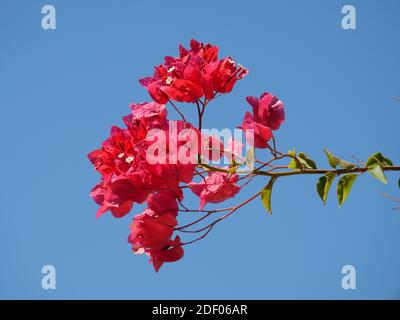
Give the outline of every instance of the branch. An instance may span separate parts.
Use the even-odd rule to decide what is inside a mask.
[[[179,231],[189,233],[198,233],[206,230],[213,227],[215,224],[225,219],[235,212],[236,211],[250,202],[256,198],[260,195],[264,188],[258,192],[251,197],[246,200],[238,205],[235,206],[230,209],[230,211],[221,217],[217,219],[208,225],[200,229],[194,230],[184,230],[184,228],[183,227],[179,228]],[[193,223],[189,225],[193,225],[195,223]],[[186,225],[185,228],[187,227]]]
[[[259,171],[253,172],[253,174],[266,176],[273,177],[280,177],[298,175],[307,174],[322,175],[330,173],[337,175],[347,174],[352,173],[363,173],[368,171],[370,169],[367,167],[359,167],[352,169],[311,169],[295,170],[280,172],[263,171]],[[400,166],[386,166],[382,167],[382,171],[400,171]]]
[[[181,117],[184,122],[187,122],[185,117],[184,115],[179,109],[172,101],[173,100],[168,99],[170,100],[168,100],[175,110]]]

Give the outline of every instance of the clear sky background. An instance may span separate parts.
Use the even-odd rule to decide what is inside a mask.
[[[279,147],[284,151],[296,147],[307,152],[323,167],[327,166],[322,146],[347,159],[353,154],[362,159],[380,150],[399,164],[400,160],[398,120],[400,116],[400,105],[390,97],[400,96],[400,42],[400,2],[396,0],[268,1],[22,1],[0,0],[0,128],[1,141],[0,232],[0,298],[121,298],[126,299],[191,298],[264,299],[287,298],[338,298],[343,299],[400,298],[400,213],[392,210],[395,204],[383,197],[382,193],[400,196],[397,186],[398,174],[389,174],[390,184],[384,185],[365,174],[357,181],[345,205],[339,210],[333,189],[325,209],[314,190],[317,177],[294,177],[278,181],[273,196],[274,216],[268,216],[258,199],[216,227],[206,239],[186,248],[185,258],[177,263],[164,265],[157,275],[145,257],[133,255],[127,242],[128,228],[134,213],[139,213],[143,207],[137,205],[131,214],[119,220],[107,215],[95,220],[96,205],[89,196],[89,191],[100,179],[85,156],[100,145],[113,124],[122,124],[121,117],[129,113],[129,102],[149,100],[147,93],[136,80],[152,73],[153,66],[161,62],[164,55],[176,55],[178,43],[187,44],[191,38],[219,45],[222,56],[230,55],[250,70],[250,74],[237,84],[233,94],[215,100],[210,106],[205,121],[208,128],[233,128],[241,122],[244,112],[249,108],[244,99],[246,95],[257,95],[267,90],[279,96],[286,104],[287,120],[277,135]],[[46,4],[55,5],[57,12],[57,30],[45,31],[41,28],[41,7]],[[341,25],[341,7],[350,3],[357,8],[357,30],[342,30]],[[47,264],[54,265],[57,271],[57,290],[43,290],[41,286],[41,267]],[[357,290],[343,290],[341,268],[348,264],[354,265],[357,271]],[[266,182],[260,179],[236,199],[245,199]],[[198,207],[198,200],[188,196],[188,206]],[[170,118],[177,115],[171,110]]]

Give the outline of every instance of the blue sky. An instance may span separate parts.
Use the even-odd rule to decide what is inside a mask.
[[[382,192],[400,196],[397,186],[398,173],[388,174],[390,183],[385,186],[366,174],[357,181],[345,205],[339,209],[332,191],[325,209],[315,192],[316,177],[296,177],[279,180],[273,194],[274,215],[269,218],[260,201],[255,201],[216,227],[206,239],[187,248],[182,262],[164,265],[157,275],[143,256],[133,256],[127,243],[128,227],[134,213],[139,213],[143,207],[137,206],[130,215],[118,220],[108,215],[95,220],[96,204],[89,198],[89,191],[99,178],[86,158],[86,154],[99,146],[113,124],[121,124],[121,117],[129,113],[129,103],[149,100],[147,93],[136,80],[151,74],[153,66],[161,62],[164,55],[176,55],[178,43],[188,44],[191,38],[218,45],[222,55],[230,55],[250,70],[250,74],[238,84],[232,94],[218,99],[211,104],[205,120],[209,128],[232,128],[240,123],[247,106],[244,97],[270,91],[285,101],[287,119],[277,136],[279,147],[285,151],[293,147],[308,152],[323,168],[327,165],[321,148],[326,147],[342,157],[356,156],[363,159],[380,150],[398,163],[400,156],[397,140],[400,105],[390,97],[400,96],[399,2],[395,0],[333,1],[176,1],[20,1],[2,0],[0,4],[0,131],[2,138],[0,212],[0,298],[68,299],[72,298],[155,299],[161,298],[292,299],[301,298],[334,299],[400,298],[400,213],[391,210],[395,204],[384,198]],[[57,12],[57,30],[45,31],[41,28],[41,7],[46,4],[55,5]],[[342,30],[341,25],[341,8],[346,4],[353,4],[357,11],[357,30]],[[348,264],[354,265],[357,271],[357,290],[342,290],[340,268]],[[43,290],[41,286],[41,267],[47,264],[54,265],[57,271],[57,290]],[[266,182],[261,179],[237,198],[244,199]],[[196,198],[188,196],[188,205],[197,208]]]

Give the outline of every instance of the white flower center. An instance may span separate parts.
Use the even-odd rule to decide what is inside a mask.
[[[167,76],[166,83],[167,85],[171,84],[173,81],[172,77],[170,75],[168,78]]]
[[[134,253],[139,255],[145,253],[145,249],[144,248],[140,248],[136,251],[134,251]]]
[[[134,159],[134,157],[132,156],[130,156],[126,158],[125,160],[129,165]]]

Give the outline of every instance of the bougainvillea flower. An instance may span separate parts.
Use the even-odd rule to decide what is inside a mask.
[[[147,199],[147,204],[149,209],[150,209],[154,212],[160,214],[164,214],[168,213],[173,215],[177,215],[178,213],[178,205],[175,193],[172,192],[168,190],[164,190],[156,193],[152,193]]]
[[[235,174],[230,174],[223,172],[209,172],[207,177],[199,183],[192,182],[188,184],[192,192],[196,194],[200,199],[200,211],[208,203],[219,203],[224,201],[235,196],[240,190],[240,186],[235,183],[238,181],[238,176]]]
[[[112,153],[110,155],[107,151],[100,149],[92,151],[88,155],[89,159],[93,165],[95,170],[101,174],[104,175],[111,175],[114,169],[114,159]]]
[[[142,214],[136,215],[130,227],[131,232],[129,236],[128,240],[132,245],[133,251],[136,253],[144,253],[150,250],[160,250],[168,244],[173,233],[173,229],[177,224],[176,216],[169,213],[159,215],[150,209],[146,209]]]
[[[124,216],[131,210],[133,203],[132,201],[127,201],[119,204],[108,202],[108,196],[111,192],[107,184],[103,183],[100,183],[93,188],[90,194],[94,200],[100,207],[97,212],[96,216],[97,218],[106,212],[110,210],[113,216],[117,218],[120,218]]]
[[[139,177],[135,178],[133,177],[125,178],[121,177],[112,180],[108,185],[110,189],[110,193],[107,199],[112,203],[121,204],[128,201],[132,201],[138,203],[143,203],[147,198],[150,192],[142,182]]]
[[[131,110],[131,114],[123,118],[124,122],[128,128],[134,126],[134,122],[140,120],[144,119],[146,126],[146,130],[149,130],[153,128],[163,128],[167,120],[167,110],[165,105],[154,102],[144,102],[137,104],[131,103],[130,106]]]
[[[133,154],[133,142],[129,132],[113,125],[110,133],[110,137],[103,142],[101,149],[92,152],[88,154],[88,157],[94,166],[96,171],[100,173],[106,178],[110,177],[115,172],[125,172],[130,166],[130,162],[125,160]]]
[[[138,80],[148,91],[153,100],[159,103],[164,104],[171,100],[182,102],[195,102],[204,96],[208,100],[214,98],[216,93],[229,93],[233,88],[234,84],[248,73],[248,70],[237,64],[230,57],[218,60],[218,48],[210,44],[204,44],[192,39],[190,45],[190,49],[187,49],[182,46],[179,47],[179,57],[176,58],[167,56],[164,60],[164,64],[156,66],[154,72],[153,76]]]
[[[144,186],[139,179],[131,179],[117,178],[107,183],[103,182],[94,187],[91,192],[91,195],[95,202],[101,206],[97,213],[97,217],[110,210],[115,217],[121,217],[128,213],[132,206],[133,202],[142,203],[146,200],[150,192]]]
[[[278,130],[281,125],[285,120],[284,103],[276,97],[269,93],[264,93],[258,98],[249,96],[246,98],[248,102],[253,108],[253,113],[255,121],[264,125],[274,130]]]
[[[218,60],[218,47],[210,44],[204,44],[194,39],[193,38],[190,42],[190,46],[191,50],[190,51],[186,49],[181,45],[179,46],[180,56],[181,59],[184,59],[189,56],[197,56],[203,59],[205,62],[210,63],[214,61]]]
[[[178,208],[176,199],[173,193],[169,191],[160,191],[162,192],[152,193],[147,200],[148,208],[141,214],[135,216],[131,225],[131,232],[129,240],[134,246],[134,251],[137,251],[136,247],[146,249],[146,250],[163,248],[169,241],[173,232],[173,228],[178,224],[176,219]]]
[[[126,125],[127,129],[130,134],[130,138],[133,145],[145,139],[149,131],[153,129],[160,129],[165,130],[168,125],[167,114],[167,110],[165,105],[160,104],[153,102],[145,102],[137,104],[132,103],[130,106],[131,110],[131,114],[123,117],[124,124]]]
[[[183,70],[183,73],[178,72],[177,64],[181,62],[177,62],[168,68],[162,65],[155,67],[155,71],[153,77],[148,77],[140,80],[140,82],[148,91],[152,99],[157,102],[163,104],[167,103],[169,99],[180,102],[194,102],[203,96],[204,92],[201,83],[201,76],[199,70],[190,65],[186,68],[189,70]]]
[[[89,153],[88,157],[98,172],[102,174],[102,183],[92,190],[91,195],[100,207],[97,216],[101,215],[107,211],[111,211],[113,215],[119,217],[128,213],[134,202],[142,203],[151,192],[163,190],[170,190],[176,198],[183,200],[183,194],[178,185],[182,182],[188,183],[192,180],[195,167],[195,160],[185,164],[177,161],[170,163],[169,158],[175,155],[169,149],[168,145],[163,149],[167,156],[166,162],[153,164],[149,162],[148,151],[151,144],[147,140],[148,133],[155,129],[165,133],[169,144],[169,133],[170,125],[176,124],[167,120],[167,112],[165,106],[154,102],[131,105],[132,113],[123,119],[127,129],[113,127],[110,133],[110,137],[102,143],[102,148]],[[177,135],[183,130],[193,128],[190,124],[182,121],[177,121]],[[183,145],[176,142],[178,152]]]
[[[264,93],[258,98],[249,96],[246,98],[248,103],[253,107],[253,115],[248,112],[245,114],[242,125],[238,127],[242,129],[246,132],[246,139],[251,144],[250,140],[254,140],[254,147],[259,148],[264,148],[268,147],[268,142],[273,136],[272,130],[278,130],[285,119],[284,104],[276,97],[269,93]]]
[[[216,69],[212,74],[213,89],[217,92],[222,93],[227,93],[231,92],[236,82],[241,79],[248,74],[248,70],[239,64],[238,66],[232,58],[228,57],[229,58],[222,59],[219,63]]]
[[[162,90],[161,88],[163,83],[166,83],[166,79],[164,80],[162,76],[157,76],[157,69],[155,68],[156,70],[153,77],[149,77],[145,78],[139,80],[140,84],[146,88],[147,89],[150,96],[153,100],[161,104],[165,104],[168,102],[169,98]]]
[[[177,217],[177,206],[173,194],[166,192],[160,192],[151,196],[148,200],[149,207],[141,214],[135,216],[130,227],[130,234],[127,241],[131,243],[133,252],[137,254],[146,254],[150,256],[150,261],[153,265],[157,272],[164,262],[173,262],[178,260],[183,257],[183,250],[181,246],[180,238],[177,236],[175,240],[171,240],[172,235],[177,224],[176,215]]]
[[[161,250],[150,250],[149,254],[151,258],[149,263],[152,263],[154,268],[157,273],[164,262],[174,262],[179,260],[183,257],[184,253],[179,235],[174,240],[172,240]]]
[[[147,172],[151,172],[153,177],[158,180],[157,184],[161,187],[172,190],[178,191],[180,182],[188,183],[192,180],[196,164],[196,159],[199,152],[197,143],[198,139],[198,130],[195,130],[191,124],[183,121],[169,121],[167,130],[155,132],[154,136],[149,136],[149,143],[145,148],[145,162],[142,167],[145,167]]]
[[[260,123],[256,122],[250,112],[246,112],[242,125],[238,127],[245,131],[246,137],[247,142],[252,145],[256,148],[264,149],[268,146],[268,142],[273,136],[272,130],[268,127]]]

